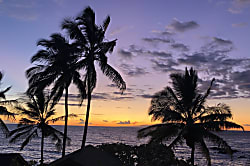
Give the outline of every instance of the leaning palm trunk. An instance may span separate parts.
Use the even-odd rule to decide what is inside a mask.
[[[89,115],[90,109],[91,99],[91,95],[90,80],[90,73],[88,73],[88,97],[87,110],[86,114],[85,123],[83,137],[81,149],[83,149],[85,146],[87,135],[88,125]]]
[[[194,166],[194,156],[195,146],[193,145],[191,152],[191,165]]]
[[[41,165],[43,165],[43,156],[44,142],[44,129],[42,129],[42,133],[41,146]]]
[[[62,157],[66,156],[65,155],[66,144],[67,132],[68,117],[68,87],[66,87],[65,90],[66,91],[65,94],[65,120],[64,133],[63,142]]]

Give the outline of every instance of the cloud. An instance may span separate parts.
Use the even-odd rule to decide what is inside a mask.
[[[162,31],[156,30],[151,30],[153,31],[151,32],[156,34],[170,36],[175,35],[175,32],[171,32],[167,30]]]
[[[117,87],[117,85],[113,84],[108,84],[107,87],[112,87],[110,88]]]
[[[128,92],[124,92],[122,93],[118,91],[119,92],[113,92],[113,94],[118,95],[132,95],[132,93]]]
[[[172,31],[180,32],[184,32],[188,30],[194,29],[199,27],[199,24],[197,22],[193,21],[182,22],[177,20],[178,19],[174,19],[171,24],[169,24],[166,28],[167,30]]]
[[[134,27],[132,26],[125,26],[123,27],[119,27],[112,30],[111,29],[110,35],[113,36],[121,33],[122,32],[127,31],[125,30],[131,29]]]
[[[127,124],[131,124],[130,121],[131,120],[126,121],[121,121],[115,124],[123,124],[121,125]]]
[[[232,8],[228,8],[228,12],[232,13],[233,14],[240,14],[242,12],[241,9]]]
[[[109,121],[107,120],[103,120],[103,122],[107,123]]]
[[[153,59],[151,60],[152,64],[152,68],[156,71],[167,72],[177,72],[181,70],[174,68],[174,66],[178,66],[178,63],[173,59],[163,59],[165,60],[159,59]]]
[[[120,69],[124,72],[122,73],[126,74],[127,76],[134,77],[142,76],[149,73],[143,68],[139,67],[135,67],[131,65],[123,63],[123,64],[120,65]]]
[[[140,95],[136,95],[139,97],[145,98],[146,99],[151,99],[152,97],[152,95],[150,94],[142,94]]]
[[[172,56],[172,54],[171,53],[163,51],[149,51],[149,50],[145,52],[153,57],[155,57],[168,58]]]
[[[151,38],[144,38],[141,40],[151,43],[155,43],[153,44],[158,43],[170,43],[173,41],[170,39],[166,39],[155,37]]]
[[[128,51],[129,50],[119,49],[118,52],[118,54],[122,56],[122,58],[129,59],[131,59],[134,55],[133,56],[132,52]]]
[[[233,0],[232,4],[230,8],[228,8],[228,12],[232,13],[233,14],[239,14],[243,12],[243,10],[250,7],[250,0]]]
[[[86,122],[82,119],[78,119],[80,120],[79,124],[84,124]]]
[[[216,44],[221,45],[231,45],[234,43],[232,41],[223,39],[222,38],[214,37],[213,36],[213,40]]]
[[[243,126],[250,126],[250,124],[243,124]]]
[[[246,27],[248,24],[245,22],[240,22],[242,23],[238,23],[232,24],[232,27]]]
[[[170,47],[176,50],[183,51],[189,51],[189,50],[188,46],[185,45],[181,43],[174,43],[170,45]]]
[[[80,106],[80,104],[72,103],[68,103],[68,106],[75,106],[80,107]],[[61,102],[56,104],[59,105],[63,105],[64,107],[65,103]],[[83,104],[81,106],[85,106],[87,105]]]
[[[0,5],[1,8],[0,8],[3,14],[5,14],[9,17],[23,21],[32,21],[37,20],[38,16],[37,11],[36,9],[39,7],[37,2],[36,1],[28,0],[23,0],[21,1],[17,0],[14,0],[4,3],[3,2],[1,7]],[[4,1],[0,1],[2,2]]]

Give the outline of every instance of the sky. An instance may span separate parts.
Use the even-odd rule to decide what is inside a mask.
[[[39,49],[36,45],[38,40],[43,38],[48,39],[52,33],[65,33],[60,27],[63,19],[76,17],[85,7],[90,6],[95,11],[97,24],[101,24],[108,14],[112,19],[106,35],[107,40],[118,39],[117,44],[113,53],[108,55],[110,64],[121,73],[127,84],[127,89],[122,96],[119,91],[102,73],[98,71],[97,87],[94,91],[91,108],[90,125],[101,126],[136,126],[152,124],[148,111],[151,96],[170,84],[169,74],[183,71],[187,67],[193,67],[198,71],[200,88],[201,93],[206,90],[212,78],[217,78],[207,105],[213,106],[219,103],[227,103],[231,108],[234,121],[242,125],[250,131],[250,51],[249,45],[250,41],[250,0],[175,0],[140,1],[128,0],[124,1],[110,0],[97,1],[93,0],[0,0],[0,18],[1,22],[0,33],[0,69],[4,74],[1,90],[10,85],[13,87],[7,94],[8,99],[18,98],[27,89],[28,85],[25,75],[25,70],[32,66],[30,59]],[[69,124],[74,125],[82,125],[84,121],[85,105],[79,108],[76,87],[70,86],[70,113],[82,114],[77,118],[70,119]],[[64,111],[63,102],[59,102],[57,109],[58,115],[63,115]],[[63,124],[62,121],[56,124]]]

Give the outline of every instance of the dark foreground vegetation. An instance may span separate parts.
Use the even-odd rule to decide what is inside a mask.
[[[11,88],[9,87],[0,92],[0,114],[14,119],[17,114],[23,117],[19,122],[18,128],[10,132],[0,117],[0,127],[7,136],[10,137],[10,144],[22,139],[21,151],[35,136],[41,138],[41,156],[40,165],[47,165],[43,163],[44,138],[49,137],[55,142],[56,147],[62,151],[62,156],[64,159],[68,139],[67,132],[68,118],[72,116],[68,110],[68,102],[69,88],[71,84],[75,84],[79,92],[79,106],[82,106],[83,100],[87,100],[86,109],[83,113],[86,114],[82,143],[80,151],[84,151],[88,128],[88,121],[90,112],[91,98],[97,83],[97,78],[96,65],[99,65],[101,71],[108,78],[123,92],[126,88],[126,84],[119,72],[112,67],[108,62],[107,54],[112,53],[116,44],[116,39],[110,41],[105,38],[106,31],[110,22],[110,18],[108,15],[102,25],[96,25],[95,20],[95,13],[89,6],[81,12],[81,14],[73,19],[65,19],[62,25],[62,29],[66,31],[65,35],[58,33],[51,34],[51,40],[43,39],[38,42],[38,46],[43,46],[31,59],[33,66],[26,71],[29,84],[26,94],[30,100],[26,104],[18,103],[23,105],[14,107],[20,112],[9,112],[5,104],[17,103],[15,100],[7,101],[4,94]],[[191,67],[189,71],[186,67],[185,74],[175,73],[170,75],[172,85],[155,94],[152,98],[149,113],[153,120],[159,120],[163,123],[150,126],[138,131],[138,138],[150,137],[150,141],[148,145],[133,146],[122,144],[105,144],[95,147],[100,151],[104,151],[112,154],[119,159],[124,166],[153,166],[176,165],[182,166],[189,165],[195,166],[195,151],[199,148],[206,160],[208,166],[212,165],[209,150],[206,144],[205,139],[215,144],[227,154],[232,155],[233,151],[226,141],[216,135],[212,131],[218,131],[232,128],[243,129],[243,127],[231,121],[232,115],[230,108],[225,104],[220,104],[210,107],[205,104],[216,79],[212,79],[208,89],[203,93],[198,88],[198,76],[196,71]],[[191,152],[190,159],[186,161],[178,160],[175,156],[172,149],[178,144],[180,144],[185,141]],[[64,96],[65,115],[57,118],[53,116],[57,113],[54,108]],[[49,125],[58,120],[64,120],[65,124],[63,133],[59,132]],[[165,140],[174,139],[170,145],[164,145]],[[0,71],[0,82],[3,76]]]
[[[165,166],[163,165],[170,166],[177,166],[175,165],[182,166],[189,166],[186,162],[182,160],[178,160],[175,156],[172,150],[167,148],[167,146],[163,144],[145,144],[138,146],[132,146],[120,143],[116,143],[118,144],[103,144],[96,147],[115,156],[121,161],[124,166]]]

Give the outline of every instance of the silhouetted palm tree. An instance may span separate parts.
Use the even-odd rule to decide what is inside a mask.
[[[153,125],[142,129],[138,131],[138,137],[140,138],[150,136],[151,138],[150,142],[159,142],[173,138],[175,138],[169,146],[171,148],[185,139],[187,145],[192,149],[190,161],[193,166],[194,164],[194,155],[195,147],[199,147],[206,158],[209,166],[211,165],[211,161],[208,149],[204,141],[204,138],[216,144],[230,154],[232,154],[232,149],[224,140],[210,131],[219,131],[223,129],[234,128],[243,128],[243,127],[235,123],[228,121],[232,116],[229,106],[222,104],[212,107],[206,107],[205,104],[206,100],[209,95],[214,79],[211,82],[209,87],[204,95],[200,94],[197,88],[197,83],[198,77],[196,71],[191,68],[188,72],[187,67],[185,73],[186,74],[171,74],[170,77],[172,81],[173,89],[167,86],[165,89],[157,93],[153,96],[149,110],[149,115],[153,115],[152,120],[161,120],[162,124]]]
[[[29,101],[25,102],[26,108],[22,106],[17,106],[16,109],[20,111],[20,115],[24,116],[22,118],[19,122],[18,127],[17,129],[11,131],[9,135],[11,139],[10,138],[10,143],[16,142],[17,140],[22,139],[24,140],[21,146],[20,150],[22,150],[33,138],[38,137],[38,132],[41,132],[41,166],[43,163],[43,156],[44,142],[44,138],[49,137],[53,142],[57,142],[54,144],[59,152],[62,148],[62,140],[64,136],[64,134],[49,125],[50,122],[54,123],[55,122],[59,120],[63,120],[65,116],[54,118],[53,117],[55,114],[54,104],[49,104],[49,96],[41,92],[37,94],[33,96],[34,95],[29,95]],[[70,140],[67,136],[68,141]],[[74,115],[69,115],[72,116],[76,116]]]
[[[85,85],[81,79],[81,76],[77,69],[77,64],[79,56],[79,51],[77,43],[71,43],[67,40],[60,34],[51,34],[51,40],[47,40],[43,39],[38,42],[38,45],[44,47],[44,49],[40,50],[32,57],[31,61],[32,63],[36,62],[40,63],[33,67],[32,67],[26,71],[29,81],[29,85],[28,94],[34,94],[41,91],[48,86],[52,86],[51,96],[53,97],[53,104],[57,103],[63,95],[64,90],[65,92],[65,117],[64,136],[63,143],[62,156],[66,155],[65,154],[66,142],[67,133],[68,115],[68,90],[71,83],[75,84],[80,93],[81,103],[84,98],[86,98]]]
[[[84,131],[82,143],[82,148],[84,148],[86,140],[88,125],[89,116],[91,99],[91,94],[96,86],[96,79],[97,81],[96,75],[95,62],[97,62],[100,67],[101,71],[111,80],[115,83],[120,90],[123,91],[127,88],[125,82],[119,73],[112,67],[107,63],[107,58],[106,54],[112,52],[116,44],[116,40],[109,41],[105,39],[105,33],[110,22],[110,17],[108,16],[104,21],[102,26],[97,26],[95,23],[95,13],[90,7],[86,7],[81,13],[75,20],[65,19],[62,25],[62,28],[67,30],[67,32],[71,39],[78,43],[81,47],[82,51],[82,59],[78,63],[81,69],[84,69],[86,72],[85,77],[84,84],[87,94],[87,99],[88,99],[86,115]]]
[[[15,114],[13,113],[8,111],[6,107],[4,105],[18,102],[15,100],[6,100],[5,93],[10,90],[11,87],[9,87],[4,90],[0,91],[0,110],[0,115],[7,116],[8,119],[14,120],[15,118]],[[0,128],[6,136],[9,134],[9,131],[6,125],[2,119],[0,117]],[[1,71],[0,74],[0,84],[1,82],[1,81],[3,77],[3,73]],[[2,99],[4,99],[4,101],[1,100]]]

